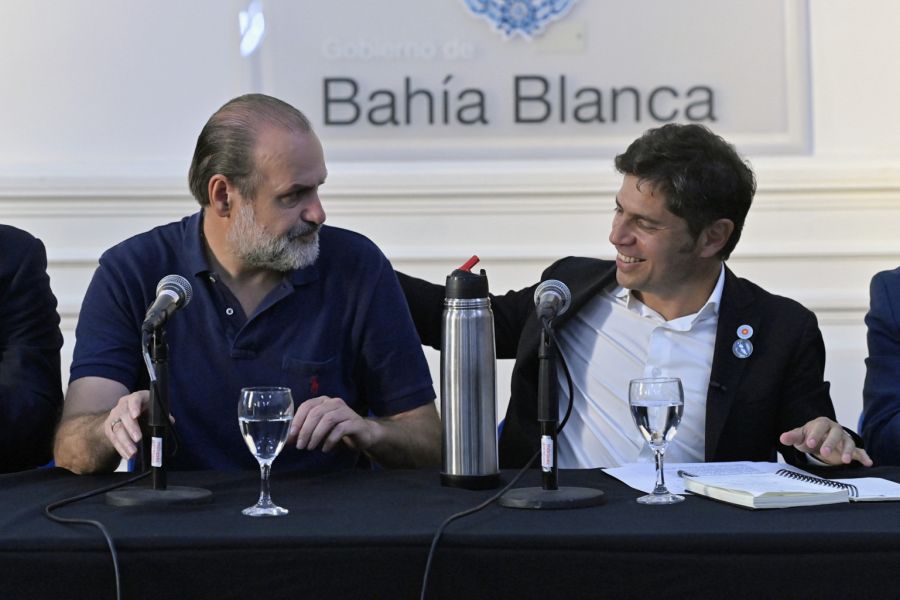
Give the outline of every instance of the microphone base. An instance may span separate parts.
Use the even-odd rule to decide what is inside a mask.
[[[538,487],[514,489],[501,496],[498,500],[499,505],[509,508],[552,510],[582,508],[602,505],[607,501],[604,492],[592,488],[572,487],[562,487],[556,490],[548,490]]]
[[[105,498],[108,505],[124,507],[125,506],[161,506],[184,505],[195,505],[211,503],[213,499],[212,492],[202,488],[179,486],[170,486],[166,489],[160,490],[149,488],[133,488],[110,491],[106,493]]]

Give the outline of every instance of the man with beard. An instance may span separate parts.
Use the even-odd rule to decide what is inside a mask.
[[[110,470],[123,458],[131,459],[146,436],[140,429],[149,398],[147,373],[142,359],[141,326],[159,280],[168,274],[180,274],[191,283],[194,298],[165,325],[169,352],[169,406],[177,431],[177,453],[166,462],[173,469],[253,469],[258,467],[239,433],[236,410],[242,386],[290,386],[297,408],[279,467],[323,471],[355,466],[361,454],[384,467],[412,467],[437,464],[440,456],[440,429],[429,372],[398,283],[389,262],[370,240],[352,232],[322,225],[326,216],[317,193],[327,175],[322,148],[307,119],[289,104],[255,93],[229,101],[211,117],[199,136],[189,174],[190,189],[202,208],[199,213],[131,238],[104,253],[83,302],[62,420],[55,441],[56,464],[80,473]]]

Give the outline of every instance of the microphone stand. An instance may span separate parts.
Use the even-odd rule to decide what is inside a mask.
[[[541,433],[541,453],[542,487],[519,488],[510,491],[500,497],[498,503],[502,506],[510,508],[547,509],[563,509],[596,506],[605,503],[604,492],[592,488],[570,487],[559,488],[558,483],[557,444],[559,408],[558,403],[556,367],[557,348],[550,333],[551,319],[542,319],[542,326],[539,350],[538,417]]]
[[[149,447],[152,488],[141,488],[137,487],[111,491],[106,494],[106,504],[117,506],[144,506],[182,504],[200,504],[212,502],[212,493],[207,489],[181,486],[167,486],[165,459],[165,437],[170,424],[167,420],[169,412],[168,395],[169,388],[168,373],[168,345],[166,341],[165,331],[162,327],[154,328],[150,336],[148,351],[148,334],[142,331],[142,344],[144,348],[144,356],[150,376],[150,397],[148,411],[148,423],[151,437]],[[148,444],[143,444],[142,463],[146,469]]]

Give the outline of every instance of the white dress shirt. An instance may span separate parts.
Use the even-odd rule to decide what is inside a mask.
[[[660,314],[646,306],[627,289],[617,286],[605,290],[587,303],[557,334],[560,354],[568,365],[574,384],[574,403],[569,421],[559,436],[558,460],[560,468],[584,468],[611,467],[641,460],[652,460],[652,453],[633,422],[628,403],[628,387],[631,379],[647,377],[679,377],[682,381],[685,403],[682,421],[674,440],[668,444],[666,459],[676,462],[703,462],[705,453],[705,427],[707,394],[714,351],[719,306],[724,285],[724,264],[717,283],[705,305],[696,313],[667,321]],[[568,404],[568,387],[563,369],[558,366],[560,419],[564,417]]]

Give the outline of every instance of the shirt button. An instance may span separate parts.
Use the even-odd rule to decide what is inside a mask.
[[[225,311],[226,315],[231,316],[234,314],[234,309],[230,307],[227,307]]]
[[[651,372],[653,377],[659,377],[662,373],[661,369],[657,368],[653,368]]]

